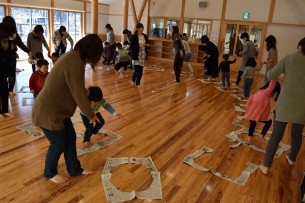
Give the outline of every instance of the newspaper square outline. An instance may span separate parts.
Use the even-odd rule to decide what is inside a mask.
[[[239,112],[246,112],[246,109],[241,108],[246,106],[247,105],[238,103],[233,103],[234,106],[236,111]]]
[[[21,86],[20,91],[19,89],[18,93],[31,93],[30,90],[23,90],[25,89],[29,89],[29,86]]]
[[[234,183],[240,185],[245,185],[245,184],[250,176],[258,167],[258,166],[250,162],[247,162],[246,164],[247,166],[245,170],[243,170],[239,176],[240,177],[234,178],[230,177],[222,174],[222,173],[215,171],[216,170],[206,168],[195,163],[194,160],[195,159],[202,155],[206,153],[211,153],[214,151],[213,150],[205,146],[199,150],[196,151],[192,154],[186,157],[185,157],[183,162],[195,168],[205,172],[210,172],[214,175],[226,180]]]
[[[32,106],[34,103],[34,98],[32,97],[23,97],[22,100],[22,106]]]
[[[116,202],[127,201],[131,200],[135,198],[140,199],[162,199],[162,191],[160,177],[160,173],[157,169],[152,160],[151,157],[143,158],[130,157],[130,158],[126,157],[120,158],[113,158],[107,157],[103,172],[101,176],[105,194],[106,198],[108,202]],[[137,192],[138,191],[125,192],[119,191],[111,182],[111,170],[116,167],[123,164],[141,164],[147,168],[151,170],[151,173],[153,180],[150,186],[146,190]]]

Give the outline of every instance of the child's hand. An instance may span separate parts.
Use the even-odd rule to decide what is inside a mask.
[[[115,111],[113,114],[113,116],[117,117],[121,117],[122,116]]]
[[[100,122],[99,118],[95,115],[95,116],[92,120],[91,118],[89,123],[96,123],[96,121],[100,123]]]
[[[34,90],[30,90],[31,93],[34,94]]]
[[[237,54],[234,54],[234,59],[238,58],[237,57]]]

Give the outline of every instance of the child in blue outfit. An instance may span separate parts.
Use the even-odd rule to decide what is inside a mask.
[[[97,117],[100,120],[95,123],[90,123],[90,121],[84,113],[83,115],[83,112],[80,113],[81,117],[86,128],[85,134],[83,142],[85,147],[89,147],[91,145],[90,140],[92,134],[97,134],[98,132],[102,127],[105,123],[105,121],[99,111],[100,107],[103,106],[108,112],[114,116],[118,116],[118,114],[113,108],[110,104],[109,105],[103,97],[103,95],[102,90],[97,86],[90,86],[88,89],[89,95],[88,97],[91,103],[91,107],[94,112],[95,112]]]

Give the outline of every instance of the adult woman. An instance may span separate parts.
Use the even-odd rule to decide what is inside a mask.
[[[54,44],[55,50],[55,52],[59,55],[61,55],[65,53],[66,52],[67,44],[67,39],[69,40],[71,47],[71,51],[73,48],[74,42],[73,40],[67,31],[65,26],[60,26],[60,28],[54,32],[54,34],[52,40]]]
[[[265,40],[266,44],[266,50],[268,51],[267,60],[263,63],[266,64],[265,76],[264,81],[265,85],[269,81],[267,77],[267,72],[275,66],[278,62],[278,51],[276,45],[276,39],[273,35],[269,35]]]
[[[71,121],[70,117],[72,117],[77,107],[89,118],[90,122],[94,122],[98,120],[91,108],[85,87],[85,67],[86,63],[91,63],[93,69],[100,58],[102,54],[103,50],[102,42],[97,34],[90,34],[78,41],[73,50],[65,54],[57,61],[49,75],[44,87],[36,99],[33,107],[32,118],[33,125],[41,127],[47,138],[50,142],[50,146],[47,153],[46,157],[44,175],[52,181],[56,183],[61,183],[66,181],[66,177],[57,173],[58,160],[63,152],[64,154],[67,170],[71,176],[92,174],[91,170],[81,168],[80,163],[77,158],[76,149],[76,134]]]
[[[28,34],[27,41],[27,46],[30,51],[31,51],[33,56],[35,56],[37,52],[43,52],[42,49],[42,44],[43,44],[45,48],[46,48],[48,52],[48,56],[50,56],[50,50],[46,41],[43,35],[44,30],[42,26],[43,25],[36,25],[34,28],[34,30]],[[34,73],[36,68],[35,64],[32,64],[32,70]]]
[[[16,37],[16,27],[8,23],[4,22],[0,23],[0,119],[4,119],[4,116],[8,116],[12,117],[13,115],[9,113],[8,112],[8,98],[9,94],[8,85],[7,79],[12,68],[13,61],[14,59],[13,58],[15,51],[12,50],[12,45],[11,40],[14,40],[14,37]]]
[[[142,23],[138,23],[136,26],[136,30],[133,37],[132,38],[130,44],[131,53],[132,57],[132,64],[134,68],[131,85],[134,86],[140,87],[140,83],[143,72],[144,62],[145,64],[146,53],[146,49],[148,45],[149,47],[149,41],[147,35],[143,33],[144,27]]]
[[[180,77],[181,71],[183,64],[183,58],[185,54],[184,48],[182,42],[182,38],[179,32],[179,27],[177,26],[172,26],[171,31],[171,37],[174,42],[173,45],[174,52],[175,54],[174,63],[175,81],[176,81],[175,85],[179,85],[180,83]]]
[[[200,45],[199,49],[207,54],[207,58],[205,62],[205,67],[207,68],[206,75],[210,75],[213,79],[214,78],[218,77],[218,63],[219,53],[217,47],[213,42],[209,41],[209,38],[205,35],[204,34],[201,38],[201,41],[202,45]]]
[[[30,58],[32,54],[30,51],[22,41],[18,33],[16,33],[16,37],[14,41],[12,43],[14,53],[12,68],[9,74],[8,81],[9,94],[11,95],[15,95],[15,93],[13,92],[16,80],[16,65],[18,56],[17,53],[17,46],[20,48],[29,55]],[[9,16],[7,16],[3,18],[3,22],[5,22],[9,23],[17,29],[16,27],[16,23],[13,17]]]
[[[249,58],[254,58],[255,60],[256,51],[254,43],[249,39],[249,34],[245,32],[240,35],[240,40],[241,40],[243,45],[243,49],[239,54],[241,57],[242,55],[242,62],[241,62],[239,71],[235,84],[238,86],[241,80],[241,76],[242,76],[246,66],[246,64]]]
[[[113,57],[116,47],[115,35],[112,27],[110,24],[105,24],[107,25],[105,27],[107,31],[107,35],[106,42],[110,43],[109,44],[109,50],[107,54],[107,59],[106,64],[109,65],[112,60],[113,62]]]
[[[305,71],[304,67],[305,61],[305,37],[298,44],[298,51],[285,57],[272,69],[267,73],[269,80],[274,80],[283,73],[285,74],[285,79],[281,93],[277,102],[275,119],[273,127],[273,131],[267,146],[265,157],[264,165],[261,165],[260,168],[263,174],[267,174],[272,163],[274,155],[283,136],[286,126],[288,122],[292,123],[291,132],[291,150],[290,155],[286,157],[289,164],[293,165],[296,160],[296,157],[302,145],[302,133],[305,123],[305,110],[304,106],[305,102],[305,93],[304,89],[305,85]]]

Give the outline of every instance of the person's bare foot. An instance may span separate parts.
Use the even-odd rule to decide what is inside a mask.
[[[4,119],[4,117],[1,113],[0,115],[0,119]]]
[[[269,170],[269,167],[263,166],[265,165],[260,165],[259,167],[261,171],[264,175],[267,175]]]
[[[293,166],[294,164],[294,162],[290,160],[289,156],[285,155],[287,161],[290,166]]]
[[[82,175],[89,175],[93,173],[94,172],[90,169],[84,169],[82,173]]]
[[[67,178],[65,176],[58,174],[57,175],[53,176],[55,177],[48,179],[54,183],[58,184],[66,182]]]
[[[87,148],[91,146],[91,142],[89,141],[87,142],[83,142],[84,149],[85,148]]]
[[[3,113],[3,116],[7,117],[11,117],[14,118],[14,115],[11,113]]]
[[[251,136],[247,136],[247,139],[246,144],[251,145],[253,144],[253,137]]]
[[[132,80],[131,82],[131,86],[135,86],[135,84]]]

